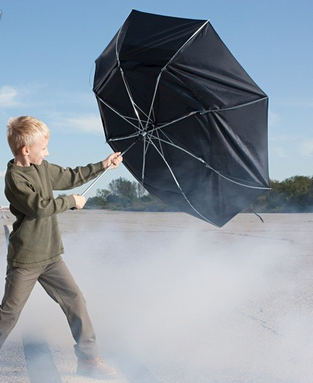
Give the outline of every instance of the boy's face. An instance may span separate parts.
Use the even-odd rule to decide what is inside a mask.
[[[28,161],[30,164],[39,165],[41,164],[45,157],[49,155],[48,149],[48,145],[49,139],[45,138],[46,137],[41,136],[37,141],[36,143],[28,147],[28,151],[27,158],[28,156]]]

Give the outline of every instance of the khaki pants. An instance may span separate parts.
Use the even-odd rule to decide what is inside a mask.
[[[73,336],[76,342],[75,348],[75,352],[78,358],[86,359],[93,358],[99,355],[93,327],[88,314],[84,298],[63,260],[40,267],[36,267],[27,269],[18,267],[7,266],[7,272],[4,296],[0,308],[0,348],[16,324],[23,308],[28,299],[37,280],[42,286],[51,298],[59,304],[66,316]]]

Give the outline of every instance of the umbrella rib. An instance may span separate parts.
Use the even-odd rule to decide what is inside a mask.
[[[247,103],[236,106],[223,109],[208,110],[200,111],[193,111],[186,115],[176,119],[170,122],[157,127],[149,131],[149,136],[153,137],[151,133],[161,130],[166,127],[191,116],[197,114],[202,114],[211,113],[230,110],[246,106],[263,100],[269,98],[264,96],[264,98]],[[268,187],[259,187],[245,184],[234,180],[224,175],[207,163],[201,158],[194,155],[190,152],[184,149],[169,141],[164,140],[158,137],[159,142],[163,142],[183,151],[187,154],[193,157],[206,165],[210,169],[218,175],[223,178],[235,184],[245,187],[253,189],[268,190]],[[142,134],[142,130],[137,126],[131,122],[124,116],[114,109],[114,108],[97,96],[98,99],[105,105],[114,112],[131,125],[137,129],[137,132],[127,136],[112,138],[108,139],[108,142],[110,142],[128,139],[138,137]],[[145,154],[146,150],[144,148],[143,158],[142,179],[144,178],[145,162]],[[162,132],[168,140],[168,138],[162,130]],[[152,143],[151,138],[148,140]],[[153,144],[154,148],[156,146]]]
[[[144,129],[143,124],[141,119],[140,118],[139,114],[138,109],[142,111],[136,104],[131,93],[131,91],[124,73],[123,69],[121,65],[118,49],[118,43],[121,31],[121,27],[118,32],[118,33],[115,46],[117,62],[118,63],[118,67],[120,71],[123,82],[129,98],[136,116],[137,116],[138,124],[139,122],[142,132]],[[147,117],[149,121],[150,120],[150,116],[145,116]]]
[[[123,81],[129,98],[132,105],[134,111],[137,117],[138,121],[139,125],[140,123],[141,130],[144,130],[144,128],[137,109],[136,105],[134,101],[129,87],[125,77],[123,69],[119,66],[120,71],[122,78]],[[149,120],[149,115],[148,118]]]
[[[143,184],[144,180],[145,174],[146,160],[146,153],[148,152],[148,148],[151,142],[152,145],[152,142],[149,136],[150,136],[149,134],[145,133],[141,135],[143,136],[144,141],[143,146],[143,154],[142,152],[143,158],[142,168],[142,172],[141,179]]]
[[[147,143],[145,138],[144,141],[143,146],[143,150],[142,157],[143,155],[142,164],[142,168],[141,173],[142,171],[141,175],[142,183],[144,182],[145,172],[146,156],[146,147]]]
[[[109,142],[118,141],[122,140],[127,139],[138,137],[141,135],[142,135],[143,130],[141,129],[136,125],[130,121],[132,119],[136,121],[138,120],[132,117],[126,117],[124,116],[115,109],[109,104],[100,98],[101,97],[96,96],[99,101],[101,102],[111,110],[128,123],[134,127],[137,131],[138,132],[126,136],[111,138],[107,140]]]
[[[188,38],[185,42],[174,54],[161,70],[157,78],[153,95],[149,112],[148,116],[148,120],[150,120],[150,118],[153,108],[156,96],[156,95],[159,85],[160,80],[163,73],[170,64],[175,58],[191,40],[207,25],[209,21],[207,20]]]
[[[193,116],[197,114],[204,115],[204,114],[213,113],[232,110],[251,105],[252,104],[268,99],[267,95],[266,97],[246,103],[226,108],[218,109],[200,110],[192,111],[185,115],[163,124],[159,123],[156,127],[150,130],[150,132],[155,132],[166,127],[174,124],[185,119]]]
[[[200,213],[191,203],[184,192],[183,191],[173,171],[168,163],[165,158],[151,139],[151,137],[149,137],[149,141],[150,141],[152,145],[158,153],[168,168],[179,190],[182,195],[191,208],[203,219],[208,222],[214,225],[216,225],[214,223]]]
[[[202,115],[206,114],[232,110],[251,105],[255,103],[263,101],[268,99],[267,95],[266,97],[246,103],[226,108],[219,109],[201,110],[193,111],[183,116],[173,120],[167,123],[161,124],[150,130],[150,132],[154,132],[168,126],[183,120],[196,114],[200,114]],[[138,121],[138,118],[130,117],[126,117],[120,113],[109,104],[96,95],[97,99],[105,105],[115,113],[127,122],[138,130],[142,132],[143,129],[137,128],[139,127],[130,121],[131,120]],[[130,138],[139,134],[140,133],[129,136],[125,136],[124,138]],[[148,116],[144,113],[147,119],[146,125],[148,122]],[[143,122],[141,119],[140,123],[141,127]],[[141,110],[140,108],[137,109]]]
[[[193,111],[185,115],[175,119],[169,122],[162,124],[159,123],[156,127],[150,130],[150,132],[154,132],[164,128],[178,122],[190,117],[191,117],[196,114],[200,114],[205,112],[202,111]]]
[[[138,129],[138,126],[133,123],[132,122],[128,120],[128,118],[123,115],[120,113],[114,108],[109,104],[102,99],[100,97],[96,96],[98,100],[106,106],[112,111],[127,122],[131,125],[137,129]],[[131,118],[129,119],[134,119],[135,118]]]
[[[179,48],[168,62],[162,69],[161,71],[165,70],[166,68],[175,58],[183,49],[201,30],[209,23],[209,20],[206,20],[191,36],[187,39],[183,45]]]
[[[233,180],[212,167],[212,166],[202,159],[202,158],[195,155],[189,151],[175,144],[169,140],[169,141],[164,140],[160,138],[158,138],[158,140],[163,142],[164,143],[174,147],[184,152],[192,157],[202,163],[207,167],[214,172],[219,176],[235,184],[245,187],[253,189],[263,190],[267,190],[270,188],[266,187],[262,187],[258,186],[247,185],[243,183]],[[167,139],[168,137],[164,134],[166,133],[162,132],[165,136]],[[156,148],[155,144],[153,146]]]
[[[245,184],[234,180],[224,175],[200,158],[185,149],[180,147],[173,143],[169,141],[163,140],[162,138],[158,137],[159,142],[163,142],[183,151],[187,154],[193,157],[206,165],[210,169],[218,175],[223,178],[235,184],[249,188],[254,189],[268,190],[268,187],[259,187]],[[150,134],[153,133],[166,127],[176,122],[180,121],[193,115],[198,113],[202,114],[214,112],[221,111],[229,110],[248,105],[268,98],[266,97],[261,99],[237,106],[223,109],[210,110],[202,111],[194,111],[188,114],[163,125],[155,128],[149,131],[149,137],[154,137]],[[108,139],[108,142],[118,141],[138,137],[142,134],[142,130],[137,127],[136,125],[131,122],[124,116],[117,111],[111,106],[100,98],[97,97],[101,102],[118,115],[127,122],[137,129],[137,132],[127,136],[112,138]],[[142,178],[144,178],[145,162],[145,154],[146,150],[144,148],[143,159]],[[168,140],[168,138],[163,131],[162,131],[162,132]],[[152,144],[152,140],[151,138],[149,140]],[[153,144],[154,148],[156,146]]]
[[[151,133],[153,130],[153,132],[164,128],[178,122],[190,117],[194,116],[196,114],[205,115],[203,114],[213,113],[232,110],[251,105],[252,104],[268,99],[267,95],[266,97],[246,103],[237,105],[231,107],[219,109],[199,110],[193,111],[185,115],[175,119],[169,122],[162,124],[159,123],[156,127],[151,130]]]
[[[218,109],[219,108],[208,110],[206,110],[202,112],[198,112],[203,114],[208,113],[212,113],[216,112],[227,111],[236,109],[254,104],[255,103],[263,101],[268,99],[268,97],[266,95],[265,97],[245,103],[236,105],[230,107]]]

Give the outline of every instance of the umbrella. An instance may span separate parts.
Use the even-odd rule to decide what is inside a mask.
[[[133,10],[112,40],[96,61],[93,89],[96,96],[107,141],[114,151],[124,152],[124,165],[149,193],[177,209],[221,227],[269,188],[267,138],[267,121],[268,97],[254,82],[229,51],[208,21],[187,19],[151,14]]]

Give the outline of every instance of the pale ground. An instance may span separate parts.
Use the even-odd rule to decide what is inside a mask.
[[[253,214],[239,215],[221,229],[184,214],[174,213],[132,213],[83,210],[66,212],[60,215],[59,220],[66,252],[64,257],[85,296],[96,331],[103,358],[116,367],[119,373],[114,383],[313,383],[313,214],[263,214],[264,224]],[[76,361],[72,347],[73,343],[63,313],[42,290],[37,285],[22,314],[19,322],[0,352],[0,383],[90,383],[96,380],[79,377],[75,374]],[[5,244],[4,231],[0,227],[0,293],[2,297],[5,275]],[[0,217],[2,225],[11,224],[12,218]]]

